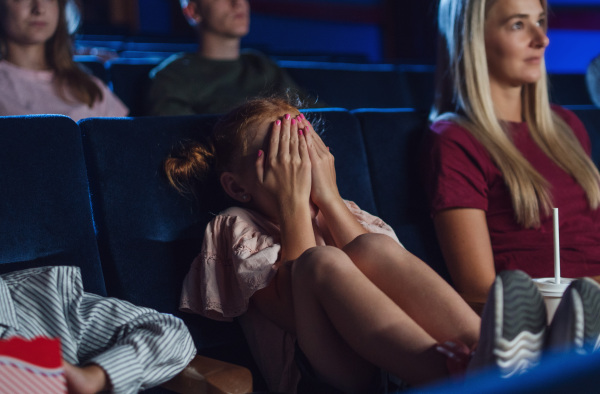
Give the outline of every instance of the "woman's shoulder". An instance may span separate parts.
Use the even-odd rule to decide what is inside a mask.
[[[450,116],[441,117],[436,120],[430,124],[430,130],[436,135],[441,136],[445,138],[451,138],[470,137],[471,134],[466,127],[459,122],[457,118]]]
[[[430,124],[429,144],[449,146],[459,146],[481,149],[482,145],[467,128],[456,119],[449,117],[439,119]]]

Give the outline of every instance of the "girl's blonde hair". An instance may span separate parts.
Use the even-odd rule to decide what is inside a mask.
[[[440,0],[438,19],[440,35],[436,83],[436,95],[430,118],[433,122],[446,119],[454,121],[470,131],[473,136],[483,144],[502,173],[509,190],[517,222],[527,228],[540,226],[540,213],[548,215],[553,205],[549,183],[528,161],[514,145],[504,127],[495,114],[491,93],[486,54],[484,31],[487,11],[496,0]],[[597,169],[566,122],[551,110],[548,97],[545,65],[542,61],[542,76],[539,81],[524,85],[522,91],[523,113],[533,139],[546,155],[565,171],[574,177],[584,190],[591,208],[596,209],[600,202],[600,175]],[[540,0],[542,7],[547,12],[547,0]]]
[[[225,171],[237,171],[241,163],[239,159],[247,154],[248,145],[256,134],[256,126],[265,121],[275,119],[285,113],[298,113],[297,107],[291,103],[294,98],[276,97],[252,99],[241,105],[219,119],[208,141],[183,141],[174,148],[164,162],[164,169],[168,183],[181,194],[191,196],[198,200],[205,181],[211,175],[217,177]]]

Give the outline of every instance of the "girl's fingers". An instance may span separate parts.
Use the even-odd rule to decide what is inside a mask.
[[[298,150],[302,161],[310,161],[310,156],[308,148],[307,137],[304,131],[299,131],[299,143]]]
[[[264,164],[265,156],[263,151],[259,149],[257,158],[255,162],[256,170],[258,179],[261,184],[264,180]]]
[[[291,127],[291,118],[290,114],[286,114],[283,118],[281,125],[281,130],[279,144],[278,155],[285,155],[289,154],[290,133]]]
[[[274,123],[271,132],[269,148],[268,153],[270,157],[277,157],[279,150],[280,141],[282,124],[281,120],[277,119]]]
[[[294,155],[297,154],[298,149],[298,145],[299,123],[299,119],[296,117],[291,119],[290,136],[290,146],[289,148],[290,154]]]
[[[306,136],[309,136],[309,147],[312,143],[314,150],[320,154],[326,154],[329,152],[325,144],[322,140],[318,133],[316,133],[310,122],[305,118],[303,114],[299,114],[302,119],[302,127],[304,128]]]

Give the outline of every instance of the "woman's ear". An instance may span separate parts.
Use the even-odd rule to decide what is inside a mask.
[[[228,196],[237,201],[244,203],[250,202],[251,196],[240,183],[238,179],[238,176],[231,172],[223,172],[220,177],[220,181],[223,189]]]
[[[182,8],[183,14],[190,25],[195,26],[199,25],[202,19],[198,9],[198,5],[194,0],[189,0],[186,7]]]

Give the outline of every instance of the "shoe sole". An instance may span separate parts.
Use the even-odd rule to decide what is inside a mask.
[[[500,369],[502,377],[509,377],[523,372],[537,364],[541,356],[541,350],[544,344],[546,329],[546,312],[543,299],[534,283],[528,275],[521,271],[503,271],[499,275],[492,289],[495,293],[495,323],[494,347],[493,352],[496,364]]]
[[[573,343],[577,351],[586,353],[597,351],[600,347],[600,285],[590,278],[583,278],[573,283],[568,291],[568,295],[571,299],[573,310],[572,320],[573,328]]]

